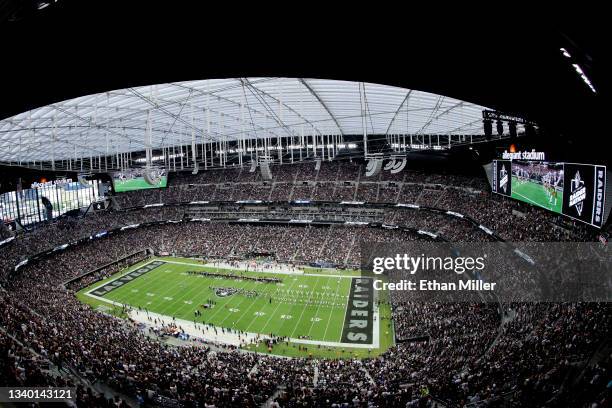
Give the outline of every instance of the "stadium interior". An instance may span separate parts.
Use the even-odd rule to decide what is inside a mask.
[[[229,52],[206,64],[218,45],[199,64],[161,61],[154,71],[146,66],[160,56],[143,47],[141,56],[126,57],[131,44],[119,44],[108,52],[102,44],[95,58],[83,49],[68,49],[72,61],[57,60],[42,77],[31,75],[27,53],[49,60],[52,52],[41,47],[26,53],[26,32],[67,34],[112,20],[119,6],[57,0],[29,2],[9,1],[0,7],[0,34],[13,39],[5,52],[17,59],[0,78],[4,93],[0,107],[0,364],[0,406],[149,407],[602,407],[610,406],[612,351],[610,249],[612,194],[609,148],[596,148],[605,121],[603,97],[608,87],[598,45],[584,32],[551,29],[494,35],[440,31],[440,39],[454,35],[467,46],[458,53],[453,44],[424,39],[412,52],[425,62],[377,73],[373,61],[358,67],[330,58],[335,44],[320,43],[320,54],[287,50],[286,59],[318,61],[313,68],[304,63],[244,62]],[[450,250],[453,259],[483,250],[492,269],[452,277],[479,285],[497,282],[500,291],[395,290],[393,285],[411,278],[392,272],[379,277],[369,269],[380,248]],[[13,390],[36,387],[71,390],[69,399],[7,399]],[[493,44],[514,45],[531,64],[512,62],[499,67],[473,62],[481,57],[506,58]],[[125,5],[118,25],[141,13]],[[386,44],[372,54],[376,62],[385,61]],[[441,55],[445,55],[459,67],[453,72]]]

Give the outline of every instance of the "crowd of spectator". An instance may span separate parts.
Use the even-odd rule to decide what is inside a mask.
[[[248,200],[279,201],[304,200],[327,201],[362,201],[368,203],[406,203],[452,210],[468,215],[495,231],[503,238],[510,241],[536,240],[540,241],[579,240],[594,240],[594,232],[576,222],[518,201],[492,194],[484,176],[480,177],[471,177],[453,174],[437,174],[408,169],[396,174],[384,171],[374,178],[363,175],[365,165],[355,162],[323,162],[317,172],[314,162],[274,166],[272,170],[273,180],[265,182],[258,177],[259,169],[252,173],[249,168],[233,168],[200,172],[196,175],[179,173],[167,189],[146,190],[116,195],[116,202],[123,208],[156,203],[175,203],[197,201],[227,201]]]
[[[199,344],[176,347],[159,342],[142,331],[136,323],[104,314],[78,301],[74,291],[115,271],[126,263],[112,264],[74,285],[62,286],[68,280],[144,249],[182,255],[197,254],[220,258],[243,258],[255,253],[268,253],[288,263],[329,262],[345,265],[359,265],[361,244],[430,239],[427,235],[396,229],[337,225],[316,227],[198,222],[163,223],[132,228],[57,251],[38,261],[31,262],[14,271],[14,266],[24,259],[49,248],[121,226],[184,218],[181,207],[166,206],[129,211],[106,211],[79,218],[64,218],[19,235],[0,249],[0,385],[78,385],[77,406],[124,406],[122,399],[111,400],[67,378],[61,367],[69,367],[77,376],[92,383],[100,380],[119,394],[155,404],[161,398],[184,407],[260,406],[265,401],[284,407],[323,406],[369,407],[426,406],[435,398],[439,403],[457,406],[491,407],[512,404],[523,406],[607,406],[610,357],[595,362],[593,357],[610,335],[610,309],[608,303],[488,303],[477,300],[459,303],[428,303],[405,292],[393,292],[389,299],[393,319],[380,322],[384,330],[394,328],[398,342],[379,356],[362,360],[283,358],[231,349],[220,350]],[[510,240],[589,240],[588,229],[554,227],[554,215],[477,190],[478,182],[414,173],[408,184],[383,172],[375,183],[333,188],[352,189],[357,197],[386,197],[455,211],[472,217]],[[413,209],[385,209],[384,222],[437,232],[454,242],[489,241],[490,236],[465,220],[445,214]],[[226,182],[258,182],[258,174],[242,168],[175,178],[182,183],[175,189],[151,190],[119,199],[138,205],[164,201],[171,190],[175,200],[203,198],[196,191],[212,191],[210,187],[192,187],[188,184],[215,184],[215,192]],[[308,189],[297,181],[337,182],[363,171],[358,163],[324,164],[317,173],[310,164],[275,170],[280,180],[295,189]],[[241,191],[239,198],[272,191],[262,183]],[[145,255],[134,256],[124,262],[135,262]],[[387,178],[402,184],[390,186]]]
[[[487,190],[486,184],[478,178],[449,174],[443,175],[431,174],[415,170],[408,170],[395,174],[384,172],[375,177],[363,177],[365,165],[358,162],[322,162],[318,171],[313,163],[304,163],[277,165],[271,168],[273,179],[266,182],[261,178],[259,169],[252,173],[249,167],[204,171],[194,175],[190,173],[177,173],[170,181],[170,185],[167,189],[132,192],[118,195],[117,200],[122,206],[137,206],[149,203],[169,202],[186,202],[200,200],[243,200],[247,199],[284,201],[304,199],[323,200],[357,200],[371,202],[395,202],[400,198],[412,202],[416,201],[424,185],[434,188],[450,184],[464,188]],[[304,182],[313,183],[309,188],[303,187]],[[397,191],[403,188],[404,192],[398,198]]]

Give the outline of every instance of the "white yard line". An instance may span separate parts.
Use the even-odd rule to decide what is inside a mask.
[[[299,318],[290,336],[291,338],[295,333],[295,332],[299,326],[300,323],[304,313],[307,307],[307,305],[306,305],[312,296],[312,294],[318,283],[319,277],[317,277],[317,279],[314,285],[314,287],[307,299],[305,300],[305,304],[306,303],[302,309],[302,313],[301,313]]]
[[[264,334],[265,332],[265,330],[273,316],[275,316],[278,309],[281,305],[286,305],[286,303],[281,302],[277,302],[277,305],[273,312],[268,319],[266,323],[262,328],[261,330]],[[293,282],[287,290],[291,290],[293,287],[298,281],[298,280],[294,281]],[[251,325],[247,326],[246,331],[250,327],[250,326]]]
[[[315,312],[314,318],[316,318],[318,317],[318,313],[321,306],[322,301],[320,298],[319,300],[316,311]],[[311,325],[307,334],[307,336],[310,336],[310,334],[316,322],[317,321],[311,321]],[[324,283],[324,286],[327,286],[329,281],[329,277]],[[329,321],[330,319],[328,319],[328,323]],[[323,339],[325,338],[324,336]],[[330,317],[331,318],[331,314]]]
[[[332,310],[328,319],[325,331],[323,337],[324,340],[325,338],[329,328],[329,325],[332,319],[332,317],[334,313],[333,309],[336,307],[334,306],[333,305]],[[336,300],[336,295],[337,295],[340,288],[341,284],[340,282],[337,282],[337,286],[334,297],[334,303]],[[344,325],[344,320],[343,323]]]

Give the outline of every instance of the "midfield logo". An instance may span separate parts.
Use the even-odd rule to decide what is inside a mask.
[[[571,179],[571,186],[569,201],[569,207],[575,207],[578,216],[581,216],[586,195],[586,188],[584,182],[581,178],[579,171],[577,171],[573,179]]]
[[[500,171],[500,175],[499,188],[503,190],[504,194],[507,193],[508,173],[507,173],[505,165],[502,165],[502,167]]]

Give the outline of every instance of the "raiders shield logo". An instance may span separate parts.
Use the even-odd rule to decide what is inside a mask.
[[[574,177],[571,181],[570,187],[571,187],[569,202],[569,207],[575,207],[578,216],[581,216],[583,209],[584,201],[586,197],[586,188],[584,182],[581,178],[579,171],[577,171]]]
[[[507,193],[508,173],[507,173],[505,165],[502,165],[502,167],[500,171],[500,177],[499,184],[500,188],[504,193],[505,194]]]

